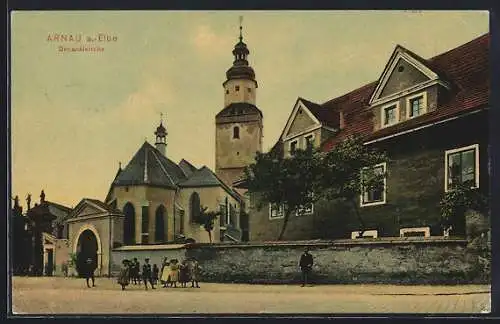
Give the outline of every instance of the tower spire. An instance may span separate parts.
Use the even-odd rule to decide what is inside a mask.
[[[242,32],[242,28],[243,16],[239,16],[239,26],[240,34],[239,39],[241,43],[243,40]]]
[[[166,129],[163,124],[163,113],[160,113],[160,124],[157,128],[155,132],[156,140],[155,145],[158,150],[164,155],[166,155],[166,149],[167,143],[166,138],[168,134],[167,130]]]

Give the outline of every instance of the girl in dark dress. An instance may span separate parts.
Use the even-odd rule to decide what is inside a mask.
[[[156,264],[153,265],[152,274],[152,280],[154,285],[156,285],[158,281],[159,277],[159,269]]]
[[[186,260],[183,260],[179,267],[179,272],[180,270],[179,277],[179,282],[181,283],[181,287],[186,288],[187,282],[190,280],[189,275],[189,267]]]

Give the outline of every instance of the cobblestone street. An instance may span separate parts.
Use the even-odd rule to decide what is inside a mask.
[[[121,314],[138,314],[227,313],[387,313],[424,313],[428,314],[451,313],[475,313],[488,312],[490,308],[490,287],[477,285],[463,286],[404,286],[382,285],[330,285],[305,287],[286,285],[251,285],[202,283],[200,289],[192,288],[163,288],[145,291],[143,286],[130,286],[123,292],[113,279],[97,278],[95,288],[87,288],[83,279],[67,278],[35,278],[15,277],[12,281],[13,289],[12,298],[13,312],[19,314],[101,314],[106,313]]]

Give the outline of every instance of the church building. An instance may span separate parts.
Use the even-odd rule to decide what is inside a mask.
[[[96,262],[96,275],[109,275],[119,263],[121,256],[134,257],[141,251],[147,253],[153,263],[161,263],[162,252],[177,245],[193,242],[205,243],[227,241],[235,242],[248,240],[248,217],[245,211],[244,190],[235,191],[232,187],[234,182],[243,178],[245,167],[254,161],[256,152],[262,150],[263,113],[256,106],[256,91],[258,86],[253,69],[247,61],[249,50],[243,40],[241,25],[239,39],[232,52],[234,59],[233,65],[227,70],[224,87],[224,108],[215,116],[216,140],[215,173],[206,166],[198,168],[183,158],[178,164],[169,158],[167,147],[168,132],[162,120],[154,132],[155,143],[144,142],[124,168],[120,165],[104,201],[84,197],[65,219],[67,225],[68,253],[77,257],[76,271],[80,265],[80,261],[90,257]],[[209,234],[205,228],[206,218],[204,212],[216,211],[220,212],[213,225],[213,229]]]
[[[137,245],[148,249],[155,245],[159,248],[167,244],[193,242],[219,242],[226,236],[221,230],[221,225],[232,223],[239,228],[238,217],[242,202],[242,197],[228,186],[211,170],[205,166],[197,168],[183,158],[178,164],[167,157],[167,131],[162,121],[154,133],[156,138],[155,147],[146,140],[124,168],[120,166],[104,202],[95,199],[85,198],[75,207],[66,220],[71,252],[80,255],[90,256],[96,261],[97,275],[108,275],[112,270],[112,249],[137,251]],[[202,210],[211,211],[221,211],[221,215],[214,223],[210,237],[204,227],[205,221]],[[230,238],[234,240],[241,238]]]

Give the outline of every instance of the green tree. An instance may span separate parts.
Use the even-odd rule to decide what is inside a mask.
[[[365,224],[360,214],[359,207],[359,199],[364,192],[375,190],[382,192],[386,190],[384,183],[386,175],[386,169],[373,169],[374,166],[388,161],[386,154],[377,150],[368,148],[363,142],[361,136],[353,135],[340,142],[329,151],[322,154],[320,168],[320,172],[323,176],[320,179],[317,190],[325,200],[341,200],[347,202],[351,207],[355,213],[360,225],[360,235],[361,237],[366,229]]]
[[[291,214],[304,212],[304,206],[312,204],[319,199],[322,195],[316,195],[315,190],[320,177],[319,170],[320,156],[319,152],[310,147],[305,150],[298,150],[289,158],[284,158],[279,151],[273,151],[266,153],[257,152],[255,163],[248,166],[245,170],[248,189],[251,193],[256,193],[258,197],[256,204],[257,209],[259,210],[269,203],[273,206],[282,206],[284,215],[283,225],[277,239],[281,240],[285,232]]]
[[[201,206],[200,211],[200,220],[208,234],[209,238],[209,242],[212,243],[212,232],[214,228],[214,223],[218,216],[221,214],[220,211],[208,211],[208,207],[205,207]]]
[[[474,188],[468,185],[460,184],[455,186],[452,190],[446,192],[440,202],[441,217],[441,221],[443,228],[447,228],[451,226],[453,230],[456,234],[465,234],[465,215],[466,211],[471,209],[480,212],[486,212],[488,207],[488,198],[481,193],[478,188]]]

